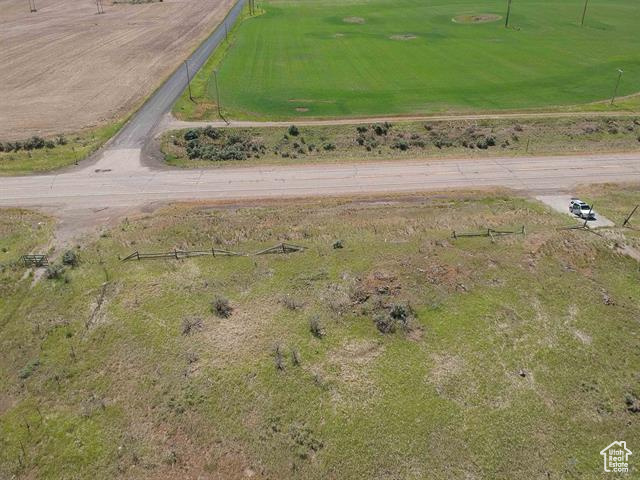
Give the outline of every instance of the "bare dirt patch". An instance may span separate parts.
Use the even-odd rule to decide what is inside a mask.
[[[308,112],[309,110],[309,108],[305,107],[297,107],[294,109],[298,112]]]
[[[141,4],[105,5],[105,14],[97,16],[95,2],[79,2],[75,0],[54,0],[38,3],[38,12],[30,13],[23,0],[7,0],[2,3],[0,19],[0,64],[7,67],[0,70],[0,140],[21,139],[34,134],[47,135],[81,130],[109,123],[126,115],[159,85],[162,80],[197,46],[224,16],[234,0],[207,0],[193,1],[171,0]]]
[[[399,35],[393,35],[389,37],[391,40],[402,41],[408,41],[413,40],[417,38],[417,36],[412,34],[403,34]]]
[[[347,17],[343,18],[343,22],[351,24],[363,24],[367,22],[364,18],[355,16],[349,16],[351,17]]]
[[[460,15],[453,18],[452,20],[454,23],[467,24],[474,24],[495,22],[500,20],[503,18],[501,15],[493,14],[476,14],[472,15],[466,14],[468,15]]]

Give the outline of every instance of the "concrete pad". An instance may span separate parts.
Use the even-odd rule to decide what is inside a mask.
[[[114,172],[145,172],[149,170],[141,165],[141,149],[129,148],[131,149],[111,149],[104,151],[99,159],[95,164],[89,165],[82,170],[79,174],[105,173]]]
[[[536,199],[549,206],[557,211],[568,215],[575,219],[578,223],[582,223],[585,221],[569,212],[569,204],[573,196],[569,195],[542,195],[540,196],[536,196]],[[597,219],[588,222],[588,226],[592,228],[612,227],[616,224],[595,211],[593,211]]]

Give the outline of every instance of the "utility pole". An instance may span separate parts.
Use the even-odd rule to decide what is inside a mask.
[[[581,26],[584,26],[585,19],[587,11],[588,5],[588,1],[590,0],[585,0],[584,8],[581,21]]]
[[[186,68],[187,80],[188,85],[189,97],[192,102],[194,101],[192,94],[190,82],[190,76],[188,64],[188,60],[187,59],[184,63]]]
[[[629,223],[631,219],[640,206],[640,205],[637,205],[627,217],[624,222],[622,227],[626,227]]]
[[[614,104],[618,91],[622,76],[624,72],[622,69],[618,69],[618,73],[619,73],[615,88],[614,93],[611,100],[611,105],[615,105]]]
[[[216,89],[217,105],[218,113],[221,118],[225,118],[222,116],[221,109],[220,98],[220,94],[218,85],[217,70],[213,71],[214,76],[214,80]]]
[[[511,9],[512,0],[508,0],[507,12],[506,15],[505,24],[505,28],[508,28],[509,24]]]

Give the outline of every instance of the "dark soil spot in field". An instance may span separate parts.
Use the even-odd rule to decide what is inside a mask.
[[[502,19],[502,16],[495,14],[478,14],[470,15],[460,15],[453,18],[452,20],[454,23],[469,24],[488,23],[498,21]]]
[[[361,17],[352,16],[343,18],[344,23],[357,24],[362,24],[366,23],[365,19]]]
[[[389,37],[390,39],[395,40],[402,41],[406,41],[413,40],[417,38],[418,37],[412,34],[402,34],[400,35],[393,35]]]

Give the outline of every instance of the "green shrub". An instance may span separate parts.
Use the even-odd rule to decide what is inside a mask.
[[[292,136],[298,136],[300,132],[299,131],[298,127],[294,125],[291,125],[288,129],[288,133]]]
[[[191,159],[200,158],[202,155],[202,151],[199,140],[197,138],[189,140],[186,146],[186,150],[187,156]]]
[[[382,124],[375,124],[373,127],[374,132],[379,136],[387,135],[392,126],[390,123],[386,122]]]
[[[247,160],[247,154],[244,150],[242,145],[235,144],[233,145],[228,145],[224,147],[219,151],[218,156],[218,160]]]
[[[31,361],[26,365],[26,366],[21,369],[19,375],[18,375],[20,379],[26,379],[32,375],[38,367],[39,367],[40,363],[39,359],[35,359]]]
[[[392,145],[392,148],[401,150],[402,151],[406,151],[409,149],[409,145],[407,141],[403,139],[396,139]]]
[[[234,145],[243,143],[243,137],[238,134],[232,134],[228,136],[226,144],[229,145]]]
[[[211,126],[208,126],[204,128],[203,133],[208,137],[215,140],[216,139],[220,138],[222,135],[219,130]]]
[[[408,305],[404,304],[394,304],[391,309],[389,314],[392,319],[402,322],[404,324],[406,324],[411,314],[411,309]]]
[[[34,136],[29,139],[25,141],[23,147],[25,150],[40,149],[44,148],[46,143],[44,139],[40,137],[36,136]]]
[[[75,267],[78,265],[79,261],[77,253],[73,250],[67,250],[64,254],[62,258],[62,263],[65,265]]]
[[[198,130],[194,129],[190,129],[185,132],[184,137],[185,141],[195,140],[199,138],[199,134]]]
[[[52,264],[46,268],[45,275],[47,279],[56,280],[60,279],[64,276],[65,269],[63,265],[56,264]]]

